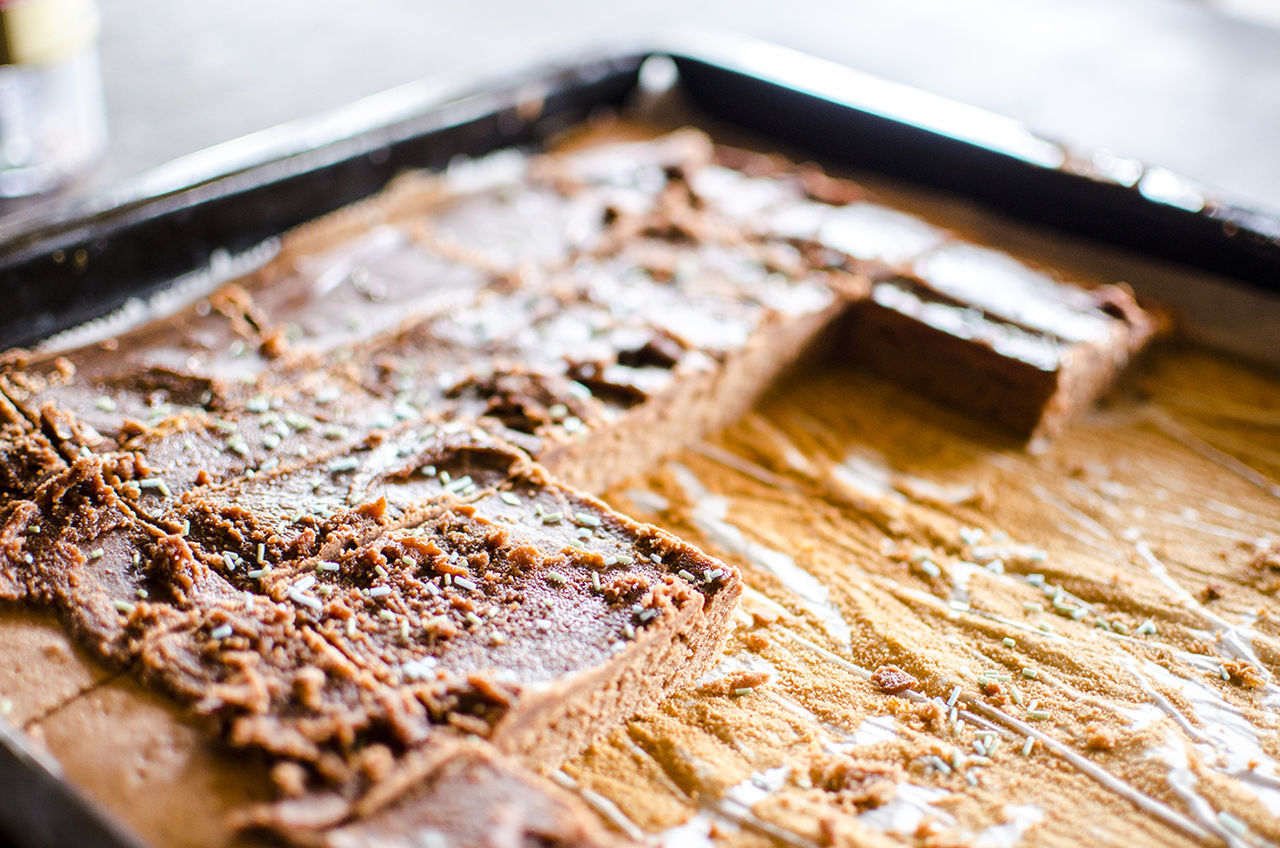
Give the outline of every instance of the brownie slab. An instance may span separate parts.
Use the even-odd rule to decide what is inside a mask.
[[[775,157],[738,157],[687,131],[654,141],[531,158],[514,153],[399,182],[380,197],[290,233],[269,265],[174,316],[107,342],[56,355],[9,353],[0,364],[0,597],[49,607],[98,658],[184,703],[187,716],[254,763],[253,784],[229,803],[253,801],[269,781],[288,800],[243,818],[305,844],[411,844],[444,836],[470,845],[499,833],[517,844],[599,844],[604,837],[583,823],[581,807],[522,770],[548,770],[714,666],[741,583],[738,573],[669,535],[621,516],[589,496],[735,419],[788,370],[847,329],[843,350],[1004,426],[1037,436],[1051,433],[1105,389],[1157,325],[1120,286],[1085,292],[869,200],[858,186]],[[58,738],[65,748],[80,725],[71,722]],[[220,825],[197,839],[230,838]]]

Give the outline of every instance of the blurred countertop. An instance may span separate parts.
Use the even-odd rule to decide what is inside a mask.
[[[858,0],[790,0],[785,4],[736,0],[662,0],[609,4],[567,0],[479,0],[467,3],[439,0],[229,0],[197,4],[155,0],[100,0],[103,22],[100,47],[111,147],[91,172],[63,193],[92,192],[187,153],[289,120],[323,112],[404,82],[434,76],[475,79],[543,58],[569,56],[586,46],[683,28],[747,33],[1018,119],[1047,136],[1159,164],[1256,203],[1280,207],[1280,30],[1234,17],[1195,0],[899,0],[889,4]]]

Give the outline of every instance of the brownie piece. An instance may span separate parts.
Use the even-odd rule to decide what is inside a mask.
[[[698,171],[691,180],[692,191],[708,206],[764,239],[783,239],[800,247],[813,262],[845,268],[874,280],[871,294],[855,306],[844,346],[860,362],[1031,441],[1058,434],[1074,416],[1095,402],[1164,324],[1162,317],[1139,306],[1123,284],[1084,290],[998,251],[969,244],[917,218],[868,201],[855,184],[825,176],[814,166],[794,166],[781,158],[718,147],[716,165]]]
[[[393,193],[429,196],[415,204],[411,219],[430,233],[436,244],[456,257],[483,268],[501,272],[559,268],[583,254],[607,252],[633,233],[632,223],[647,216],[661,206],[669,186],[711,159],[712,149],[708,137],[698,132],[678,132],[647,142],[614,144],[531,158],[508,150],[480,160],[459,160],[441,175],[404,181]]]
[[[798,361],[845,306],[845,297],[865,283],[841,272],[811,269],[799,252],[783,244],[766,251],[750,245],[688,245],[654,238],[635,240],[605,258],[583,257],[559,272],[512,290],[490,290],[465,309],[427,319],[355,352],[344,368],[371,393],[463,418],[496,420],[504,434],[568,481],[594,493],[740,415],[778,375]]]
[[[350,213],[312,224],[286,237],[281,255],[243,283],[267,326],[263,333],[272,340],[277,358],[323,361],[326,354],[390,328],[414,316],[442,312],[466,304],[477,290],[491,282],[490,275],[475,267],[454,260],[440,251],[415,225],[373,222],[370,228],[353,231]]]
[[[0,505],[14,499],[30,497],[47,479],[66,468],[66,464],[61,455],[43,435],[34,431],[17,410],[0,396]]]
[[[227,741],[303,765],[315,786],[337,786],[350,798],[365,790],[368,757],[404,755],[444,733],[474,733],[535,767],[552,767],[628,717],[704,672],[715,660],[740,584],[738,573],[663,532],[617,515],[601,503],[550,481],[536,465],[515,469],[501,486],[465,503],[448,494],[417,520],[358,545],[353,539],[324,558],[286,561],[270,569],[231,568],[223,557],[178,534],[167,534],[136,518],[107,482],[111,463],[88,456],[44,483],[30,500],[12,502],[0,532],[4,583],[20,587],[24,596],[52,606],[93,651],[116,666],[132,664],[149,680],[222,723]]]
[[[60,444],[102,450],[114,447],[130,422],[155,423],[177,409],[211,409],[220,405],[221,397],[263,370],[269,364],[261,349],[261,337],[250,313],[248,294],[234,283],[176,315],[155,322],[111,340],[50,356],[14,350],[0,358],[0,390],[33,422]]]
[[[738,574],[664,533],[613,514],[601,504],[550,482],[534,466],[500,490],[464,504],[446,501],[429,517],[324,557],[246,574],[256,601],[221,610],[202,600],[211,617],[195,631],[169,629],[149,644],[146,660],[181,693],[231,717],[230,738],[350,779],[333,752],[348,752],[353,733],[403,747],[419,745],[445,726],[486,737],[497,747],[539,767],[552,766],[713,664],[739,586]],[[263,658],[247,668],[241,662],[244,650]],[[209,650],[214,631],[222,650]],[[239,573],[225,579],[245,586]],[[214,598],[224,590],[208,585]]]
[[[1028,266],[1000,252],[953,241],[923,255],[912,264],[909,272],[875,283],[870,298],[858,307],[848,341],[854,355],[880,371],[1030,440],[1057,434],[1081,411],[1095,402],[1159,328],[1160,318],[1138,306],[1128,288],[1118,284],[1088,290],[1062,282],[1048,272]]]
[[[28,499],[10,501],[0,519],[0,584],[8,597],[28,600],[54,609],[78,639],[96,655],[117,668],[130,662],[136,646],[126,623],[140,601],[150,598],[160,614],[155,622],[169,627],[187,617],[185,588],[192,572],[181,561],[186,544],[138,521],[108,481],[113,470],[98,457],[84,457],[45,481]]]
[[[296,845],[341,848],[375,845],[385,848],[416,848],[423,845],[488,846],[495,848],[606,848],[627,843],[606,831],[574,796],[498,754],[490,747],[476,741],[465,742],[443,742],[413,757],[354,810],[341,803],[322,804],[311,798],[261,809],[249,822],[257,828],[268,830]]]
[[[504,483],[515,469],[531,462],[524,453],[475,428],[456,422],[407,425],[392,431],[376,431],[359,443],[220,485],[201,487],[173,500],[160,517],[168,526],[184,526],[186,538],[208,550],[219,553],[233,571],[239,565],[245,570],[272,566],[284,560],[324,554],[412,521],[435,510],[444,498],[465,502]]]

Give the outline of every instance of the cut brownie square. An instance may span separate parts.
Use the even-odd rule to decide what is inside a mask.
[[[352,211],[333,220],[325,219],[286,236],[281,255],[243,283],[263,321],[277,357],[323,362],[328,353],[388,329],[415,316],[447,311],[467,303],[478,289],[492,282],[488,273],[456,261],[434,248],[418,226],[371,222],[368,229],[352,231]]]
[[[176,409],[208,409],[220,406],[222,396],[263,370],[269,361],[262,355],[257,327],[247,310],[249,296],[238,286],[230,285],[176,315],[152,323],[116,338],[54,355],[11,350],[0,361],[0,388],[28,419],[39,425],[62,446],[112,449],[132,422],[156,422]]]
[[[508,273],[533,269],[557,269],[584,255],[608,251],[631,232],[630,223],[660,208],[671,184],[711,159],[711,144],[704,134],[684,131],[649,142],[612,144],[529,158],[510,150],[479,160],[459,160],[440,176],[409,177],[391,191],[406,195],[435,193],[434,200],[418,204],[409,220],[427,230],[440,248],[477,267]]]
[[[954,241],[922,256],[911,265],[911,272],[876,282],[870,298],[858,307],[848,341],[854,355],[878,370],[1023,437],[1034,439],[1056,435],[1075,415],[1095,402],[1160,327],[1159,317],[1141,308],[1127,288],[1117,284],[1084,290],[996,251]]]
[[[514,469],[531,461],[522,452],[458,421],[441,425],[431,423],[375,432],[359,443],[217,486],[206,486],[174,500],[161,516],[168,526],[184,526],[187,538],[209,551],[219,552],[231,569],[257,570],[286,560],[326,554],[351,543],[359,543],[437,510],[443,500],[466,501],[505,482]]]
[[[165,534],[136,519],[106,480],[114,471],[102,459],[83,458],[42,485],[31,500],[12,502],[0,534],[4,582],[54,609],[95,653],[116,665],[132,664],[149,680],[221,721],[228,741],[305,765],[314,785],[337,785],[350,798],[365,790],[369,757],[404,755],[444,732],[477,734],[536,767],[553,767],[626,718],[704,672],[715,662],[740,585],[739,574],[664,532],[614,514],[602,504],[548,480],[537,465],[516,469],[507,482],[466,504],[445,496],[429,514],[363,544],[350,540],[324,558],[289,561],[270,569],[230,568],[220,556],[177,534]]]
[[[493,419],[504,428],[501,432],[573,484],[595,492],[742,414],[776,376],[796,363],[846,304],[831,277],[840,276],[844,293],[866,285],[852,276],[811,269],[797,251],[784,245],[765,251],[750,245],[682,245],[657,238],[635,241],[604,258],[584,257],[561,271],[515,289],[488,291],[466,308],[417,323],[355,352],[345,367],[369,392],[460,417]]]
[[[546,480],[534,466],[500,490],[465,504],[443,502],[433,515],[367,542],[318,558],[257,573],[254,606],[215,611],[200,632],[169,630],[151,645],[156,673],[169,673],[180,690],[234,717],[230,738],[333,770],[332,750],[347,752],[357,735],[404,747],[420,743],[444,725],[488,738],[495,746],[537,767],[551,767],[714,664],[740,584],[737,573],[663,532],[616,515],[602,504]],[[263,659],[246,668],[239,660],[245,650]],[[223,650],[210,650],[208,641],[216,631]]]
[[[1132,359],[1162,327],[1163,319],[1139,306],[1126,286],[1116,284],[1088,290],[1062,281],[998,251],[966,243],[924,221],[867,201],[855,184],[825,176],[814,166],[795,166],[778,157],[718,147],[718,164],[697,171],[690,182],[693,191],[706,205],[764,239],[782,238],[800,247],[812,261],[857,271],[875,281],[869,297],[856,304],[845,344],[854,357],[880,371],[996,425],[1033,440],[1058,434],[1068,421],[1100,398]]]
[[[261,808],[248,818],[249,825],[272,832],[292,844],[330,848],[356,848],[375,845],[384,848],[418,848],[425,845],[458,846],[498,845],[507,848],[617,848],[629,843],[607,832],[576,798],[544,778],[528,771],[477,740],[455,741],[441,741],[414,756],[357,805],[309,797]]]

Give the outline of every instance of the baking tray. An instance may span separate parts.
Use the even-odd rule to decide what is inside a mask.
[[[1280,213],[1247,206],[1168,171],[1109,154],[1070,149],[1013,121],[776,46],[738,37],[699,36],[642,47],[616,47],[536,67],[470,87],[427,81],[398,88],[317,119],[291,123],[186,157],[103,194],[30,212],[19,221],[0,222],[0,278],[9,306],[0,317],[0,347],[30,345],[168,290],[181,280],[209,285],[270,253],[273,238],[296,225],[375,193],[403,169],[443,167],[451,158],[515,146],[534,148],[598,110],[674,95],[716,121],[820,158],[823,162],[951,193],[1016,219],[1214,273],[1219,282],[1198,275],[1188,287],[1165,282],[1155,295],[1182,308],[1192,332],[1245,354],[1280,364],[1276,297],[1280,290]],[[61,781],[57,768],[0,719],[0,835],[25,848],[69,845],[136,846],[140,843]]]

